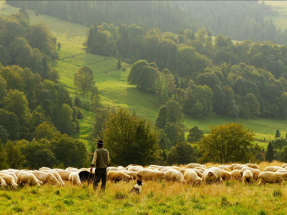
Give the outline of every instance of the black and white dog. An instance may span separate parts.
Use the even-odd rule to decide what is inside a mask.
[[[140,194],[141,190],[141,189],[143,185],[141,178],[139,178],[138,177],[137,182],[130,192],[131,193],[136,192],[134,193]]]

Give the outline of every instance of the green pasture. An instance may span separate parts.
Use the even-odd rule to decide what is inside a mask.
[[[74,186],[67,182],[65,187],[58,187],[50,185],[46,185],[39,187],[28,187],[20,188],[16,191],[8,190],[0,190],[0,200],[1,202],[0,213],[4,215],[13,214],[28,214],[26,215],[40,214],[105,214],[109,215],[114,214],[174,214],[250,214],[254,215],[271,214],[286,214],[286,193],[287,189],[286,184],[282,186],[270,184],[264,187],[259,187],[257,182],[247,185],[237,181],[228,181],[221,184],[217,184],[196,186],[194,187],[188,184],[183,184],[176,182],[157,182],[145,181],[140,195],[134,194],[128,194],[136,182],[125,183],[127,182],[112,183],[108,182],[105,193],[98,190],[94,192],[91,185]]]
[[[94,72],[94,77],[100,93],[103,104],[107,106],[121,107],[128,108],[139,116],[147,119],[154,123],[161,105],[153,95],[148,94],[138,91],[135,86],[127,84],[127,77],[131,66],[122,62],[122,66],[126,71],[118,70],[116,67],[117,60],[115,58],[89,54],[85,50],[83,44],[86,38],[87,27],[65,21],[52,17],[40,14],[37,17],[33,11],[29,11],[30,23],[33,24],[40,22],[46,24],[53,34],[61,44],[61,48],[57,50],[59,56],[59,60],[53,62],[53,68],[59,71],[61,77],[60,81],[70,92],[73,97],[78,93],[78,89],[73,84],[74,73],[82,66],[86,65],[92,68]],[[252,130],[256,135],[257,139],[266,140],[263,142],[257,142],[261,145],[267,147],[267,141],[274,138],[276,129],[279,129],[284,137],[287,130],[287,121],[263,119],[244,120],[240,118],[234,119],[224,117],[212,116],[204,120],[199,120],[186,117],[184,121],[186,132],[191,127],[196,125],[206,133],[208,133],[210,124],[215,126],[219,124],[230,123],[241,123]],[[81,129],[80,133],[75,136],[82,140],[89,146],[92,141],[88,134],[91,132],[94,115],[93,113],[85,111],[85,119],[79,120]],[[10,6],[0,0],[0,14],[9,14],[18,12],[20,10]],[[281,9],[287,5],[287,2],[270,2],[270,4],[280,6]],[[83,100],[88,100],[90,96],[80,94]]]

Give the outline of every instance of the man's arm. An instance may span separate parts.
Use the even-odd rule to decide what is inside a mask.
[[[108,165],[110,162],[109,152],[107,150],[107,153]]]
[[[92,167],[95,166],[97,157],[97,154],[95,150],[94,155],[91,165]]]

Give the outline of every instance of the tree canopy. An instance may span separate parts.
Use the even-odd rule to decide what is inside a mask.
[[[250,132],[249,128],[245,128],[242,124],[230,123],[231,124],[219,125],[215,127],[211,126],[210,133],[206,136],[202,137],[201,141],[198,143],[200,147],[200,152],[203,154],[202,161],[210,161],[222,163],[237,162],[247,162],[250,156],[249,151],[253,146],[251,142],[254,141],[254,133]]]

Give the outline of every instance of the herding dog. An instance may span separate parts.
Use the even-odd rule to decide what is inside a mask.
[[[140,194],[142,186],[143,186],[142,179],[142,177],[137,177],[137,182],[130,192],[128,193],[131,193],[136,192],[134,193]]]

